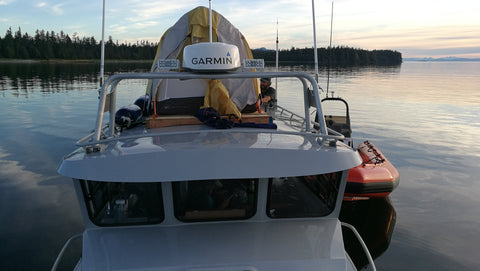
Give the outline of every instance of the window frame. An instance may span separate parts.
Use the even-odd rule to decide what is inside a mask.
[[[259,186],[260,178],[250,178],[248,179],[229,179],[207,180],[181,181],[171,182],[173,210],[173,216],[179,221],[183,223],[202,222],[247,220],[255,216],[258,208]],[[253,196],[252,202],[247,202],[245,208],[233,208],[223,209],[214,208],[205,210],[193,209],[188,209],[187,207],[179,206],[179,201],[177,200],[180,196],[176,186],[183,184],[187,184],[191,183],[198,184],[198,182],[209,182],[212,181],[231,182],[253,181],[253,191],[247,192],[247,201],[250,201],[248,197]],[[187,205],[187,202],[181,202],[180,204]],[[245,212],[242,216],[242,209]],[[186,211],[182,212],[182,207]],[[184,217],[189,216],[188,219]]]
[[[132,225],[150,225],[162,223],[165,219],[165,214],[164,197],[161,182],[106,182],[86,180],[79,180],[83,196],[83,201],[85,205],[86,211],[91,222],[95,225],[101,227],[129,226]],[[107,191],[116,185],[138,186],[137,190],[143,186],[144,191],[147,191],[148,195],[144,195],[140,200],[151,202],[145,206],[152,206],[148,208],[148,215],[141,217],[129,216],[129,210],[122,210],[127,212],[127,217],[115,218],[115,214],[111,215],[107,212],[115,212],[116,200],[123,201],[126,206],[130,201],[130,196],[135,195],[137,199],[131,198],[138,203],[138,195],[130,193],[127,199],[115,198],[116,194]],[[102,198],[95,202],[96,195],[99,190]],[[147,189],[154,185],[155,191]],[[157,202],[159,205],[151,205],[152,202]],[[132,192],[131,189],[126,191]],[[103,219],[107,222],[102,222]],[[103,214],[105,216],[99,216]],[[96,191],[91,191],[93,189]]]
[[[305,218],[320,217],[324,217],[328,216],[335,210],[336,206],[336,202],[338,197],[341,184],[342,171],[329,173],[306,176],[295,176],[276,178],[268,178],[268,191],[266,201],[266,207],[265,211],[267,216],[271,219]],[[322,202],[326,208],[327,212],[319,213],[315,214],[314,212],[310,213],[304,211],[303,213],[298,213],[298,209],[297,211],[288,210],[288,208],[281,210],[286,214],[273,215],[272,211],[275,211],[275,204],[272,204],[273,194],[273,181],[281,179],[286,179],[291,182],[294,177],[298,183],[302,183],[303,188],[307,188],[316,198]],[[326,176],[328,177],[323,181],[334,181],[333,186],[330,191],[326,191],[332,193],[328,199],[322,198],[313,191],[312,187],[305,182],[305,178],[312,176],[317,176],[316,181],[320,182],[319,178]],[[302,207],[293,205],[287,206],[291,208],[290,209]],[[329,174],[334,179],[328,179]],[[305,202],[305,197],[301,199]],[[290,193],[286,196],[292,196]],[[310,208],[313,206],[309,206]]]

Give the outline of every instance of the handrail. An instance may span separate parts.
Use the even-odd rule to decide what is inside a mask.
[[[85,142],[90,139],[95,135],[95,131],[92,131],[91,133],[78,140],[76,143],[76,145],[80,144],[84,142]],[[109,124],[107,124],[101,129],[103,130],[109,127]]]
[[[305,97],[304,101],[305,113],[305,130],[310,133],[310,117],[308,111],[310,106],[309,93],[307,82],[313,87],[313,91],[318,117],[320,121],[320,133],[326,135],[328,134],[325,122],[323,119],[323,114],[320,102],[318,87],[315,80],[308,74],[304,72],[249,72],[227,73],[216,73],[212,74],[202,73],[176,72],[164,72],[162,73],[129,73],[117,74],[110,76],[102,86],[100,92],[100,99],[98,108],[97,119],[94,131],[94,141],[100,141],[105,106],[107,103],[107,98],[110,99],[109,112],[110,110],[110,124],[111,136],[114,136],[115,130],[115,124],[114,120],[116,87],[121,80],[132,79],[181,79],[185,80],[192,79],[207,79],[250,78],[273,77],[297,77],[302,83]],[[110,93],[107,92],[110,87]],[[107,94],[112,94],[108,97]]]
[[[373,270],[374,271],[376,271],[376,267],[372,257],[366,245],[361,236],[358,232],[353,225],[343,222],[341,222],[341,225],[349,229],[353,232],[357,239],[360,243],[367,257],[368,261],[370,264]]]
[[[305,119],[301,116],[279,105],[276,105],[275,116],[276,117],[278,117],[277,113],[277,111],[280,116],[283,116],[285,111],[288,114],[290,114],[290,119],[289,117],[288,121],[296,121],[300,123],[301,126],[305,123]],[[341,140],[346,139],[344,135],[332,129],[327,127],[328,135],[334,135],[339,137],[335,139]],[[312,120],[312,124],[314,124],[314,128],[316,125],[317,127],[321,124]]]
[[[284,111],[285,112],[291,115],[289,121],[298,121],[299,118],[301,121],[301,123],[302,127],[305,123],[305,118],[279,105],[276,105],[277,108],[276,108],[275,112],[277,112],[282,116],[284,115]],[[293,118],[295,117],[296,119]]]
[[[210,129],[208,130],[200,130],[178,131],[162,132],[152,133],[138,134],[126,136],[105,138],[98,140],[94,140],[86,142],[85,140],[81,141],[77,141],[76,146],[82,147],[105,143],[122,140],[136,139],[141,138],[161,136],[166,136],[188,134],[213,133],[223,133],[227,132],[223,129]],[[274,130],[270,129],[264,129],[264,133],[278,134],[291,135],[302,135],[306,137],[319,138],[342,140],[345,138],[342,134],[339,135],[323,134],[307,132],[283,131]],[[232,133],[259,133],[259,129],[244,128],[239,129],[232,129],[226,130]],[[91,133],[90,138],[94,136]]]
[[[83,236],[82,232],[69,238],[64,245],[61,250],[59,254],[58,254],[53,266],[52,265],[51,271],[53,271],[57,270],[58,266],[59,263],[62,258],[65,251],[73,240],[77,239]]]

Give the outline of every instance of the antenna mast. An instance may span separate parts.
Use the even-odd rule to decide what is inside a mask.
[[[211,0],[209,0],[209,41],[211,44],[213,40],[212,35],[212,7]]]
[[[104,78],[104,61],[105,47],[104,38],[105,20],[105,0],[103,0],[103,6],[102,25],[102,31],[101,50],[101,54],[100,73],[100,86],[104,85],[103,84]]]
[[[331,49],[332,43],[333,25],[333,6],[334,2],[332,0],[331,15],[331,21],[330,38],[328,50],[328,59],[327,76],[327,91],[326,95],[328,98],[329,89],[329,85],[330,69],[330,65]]]
[[[278,72],[279,62],[279,52],[278,45],[279,47],[278,30],[278,17],[277,20],[277,25],[276,42],[276,72]],[[278,79],[276,76],[275,81],[275,89],[278,89]]]
[[[314,0],[312,0],[312,10],[313,26],[313,30],[314,48],[314,57],[315,75],[315,79],[318,84],[318,55],[316,41],[316,28],[315,17],[315,13]]]

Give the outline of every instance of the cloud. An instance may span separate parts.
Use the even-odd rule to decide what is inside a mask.
[[[155,19],[159,20],[163,19],[169,15],[175,14],[175,19],[178,14],[178,10],[185,10],[187,11],[198,5],[198,1],[190,0],[192,1],[173,2],[166,5],[162,5],[157,2],[133,1],[126,2],[122,1],[118,3],[117,7],[107,7],[107,17],[115,21],[120,19],[126,21],[134,22],[138,22]]]
[[[130,28],[124,25],[116,24],[113,25],[112,24],[109,28],[110,31],[109,32],[113,34],[119,34],[128,33]]]
[[[59,15],[63,15],[64,13],[63,8],[62,10],[62,6],[65,4],[61,3],[63,4],[57,4],[52,7],[51,10],[54,14]]]
[[[472,10],[478,9],[480,1],[470,3],[467,9],[465,5],[437,5],[432,9],[432,0],[424,0],[428,3],[421,3],[416,0],[406,0],[394,8],[384,1],[372,0],[361,2],[350,0],[335,0],[333,21],[333,46],[342,45],[366,49],[391,49],[396,50],[414,48],[422,50],[460,47],[465,52],[470,52],[473,44],[480,44],[478,32],[478,17]],[[262,1],[233,1],[213,1],[212,8],[220,13],[244,34],[252,48],[263,47],[274,48],[278,18],[279,45],[281,49],[313,47],[313,35],[311,1],[290,0]],[[199,5],[208,6],[208,1],[189,0],[177,1],[164,5],[154,1],[134,0],[118,0],[114,2],[106,1],[106,23],[107,35],[120,42],[127,41],[148,40],[156,43],[161,35],[185,13]],[[32,11],[24,10],[16,16],[8,19],[9,24],[20,24],[24,30],[25,22],[33,20],[30,24],[36,27],[56,28],[60,26],[85,35],[100,37],[102,1],[96,1],[87,6],[77,1],[37,0],[31,5]],[[331,0],[315,1],[317,47],[328,47],[330,32]],[[10,6],[13,11],[4,14],[14,14],[22,9],[17,7],[20,1],[0,0],[1,9],[8,10]],[[55,15],[46,18],[44,14]],[[6,18],[0,18],[0,22],[4,22]],[[67,22],[59,21],[68,18]],[[408,53],[404,57],[411,57]]]
[[[0,0],[0,6],[10,5],[9,4],[13,1],[1,0]]]
[[[371,29],[360,31],[356,29],[340,30],[334,33],[333,37],[334,45],[344,45],[368,49],[389,49],[398,50],[404,53],[404,57],[416,57],[429,52],[432,54],[440,54],[438,56],[474,54],[476,49],[477,55],[480,55],[480,51],[478,51],[478,44],[480,44],[480,37],[478,34],[478,26],[470,25],[432,25],[430,26],[407,27],[391,26],[386,26],[383,28]]]
[[[56,15],[63,15],[64,13],[64,11],[62,7],[66,4],[65,3],[61,3],[53,5],[48,4],[50,3],[44,2],[40,2],[35,5],[37,8],[46,9],[50,12]]]
[[[30,189],[36,187],[38,182],[35,180],[44,180],[51,179],[51,177],[49,178],[40,174],[25,169],[25,166],[21,165],[19,161],[10,160],[4,159],[10,155],[10,154],[6,152],[0,147],[0,180],[15,180],[15,182],[3,182],[0,184],[4,187],[9,186],[16,186],[23,189]]]

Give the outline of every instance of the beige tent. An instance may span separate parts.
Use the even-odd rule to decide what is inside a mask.
[[[160,40],[155,59],[152,66],[151,72],[165,72],[157,66],[157,60],[166,59],[178,59],[181,66],[184,46],[200,42],[208,42],[209,38],[209,10],[205,7],[197,7],[184,15],[170,28],[163,35]],[[165,80],[152,80],[147,87],[147,93],[152,97],[156,97],[157,105],[157,113],[164,114],[195,113],[203,104],[209,81],[200,79],[190,80],[163,79]],[[230,22],[221,15],[212,10],[212,36],[213,42],[221,42],[236,45],[239,50],[241,60],[253,58],[247,42],[238,29],[233,26]],[[230,100],[240,111],[248,104],[254,104],[258,98],[259,88],[257,79],[222,79],[221,82],[227,90]]]

